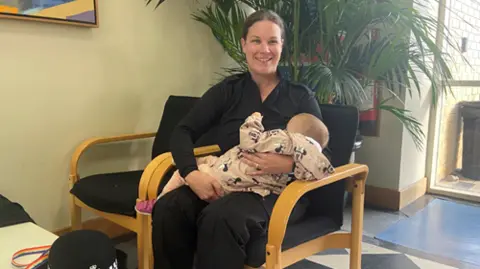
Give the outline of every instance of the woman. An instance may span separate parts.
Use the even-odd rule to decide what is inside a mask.
[[[282,51],[285,32],[283,20],[272,11],[257,11],[248,17],[245,23],[241,43],[249,68],[249,72],[227,78],[207,91],[198,103],[177,127],[172,135],[171,150],[177,167],[189,186],[180,188],[168,193],[157,202],[152,213],[154,259],[156,269],[192,269],[195,255],[196,269],[242,269],[244,265],[260,266],[265,260],[266,227],[277,195],[272,195],[264,199],[253,193],[235,193],[224,196],[217,181],[208,175],[199,171],[192,150],[206,132],[215,135],[208,138],[225,152],[239,143],[239,128],[246,118],[254,112],[262,112],[265,129],[285,128],[286,124],[291,117],[300,113],[310,113],[321,118],[319,106],[312,92],[304,86],[292,83],[282,78],[277,70]],[[290,173],[293,169],[293,161],[291,157],[274,154],[249,154],[244,159],[249,165],[257,168],[257,174],[272,173]],[[252,250],[248,246],[252,240],[263,240],[263,249]],[[248,264],[251,257],[255,258]]]

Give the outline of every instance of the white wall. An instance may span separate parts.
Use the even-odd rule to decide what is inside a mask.
[[[367,180],[367,184],[376,187],[392,189],[398,189],[400,171],[402,136],[402,124],[389,112],[381,111],[380,120],[380,137],[364,137],[364,141],[361,149],[357,152],[355,157],[357,162],[367,164],[370,170],[369,175]]]
[[[68,170],[70,157],[74,149],[82,140],[90,137],[156,131],[166,98],[170,95],[201,95],[217,77],[214,73],[226,60],[225,54],[213,39],[207,28],[192,20],[190,15],[195,6],[191,0],[178,0],[168,1],[155,11],[150,7],[145,7],[144,1],[116,0],[112,1],[99,1],[100,29],[90,29],[43,23],[7,20],[0,20],[0,121],[3,126],[0,136],[0,193],[21,204],[42,227],[52,230],[69,226],[68,191]],[[96,172],[139,167],[148,160],[149,149],[147,144],[98,147],[87,154],[81,163],[83,174]],[[144,156],[131,161],[131,157],[138,153]]]
[[[411,115],[415,117],[422,124],[422,128],[425,135],[424,148],[422,149],[417,148],[414,143],[412,137],[405,127],[403,127],[403,133],[401,141],[402,144],[401,149],[400,174],[397,189],[402,190],[410,186],[426,176],[427,147],[427,143],[430,111],[431,107],[431,98],[427,90],[423,96],[414,98],[406,98],[404,107],[411,111]],[[421,87],[428,90],[429,84],[425,82]]]
[[[405,104],[405,108],[411,111],[411,115],[415,117],[422,125],[422,129],[425,135],[424,148],[420,149],[416,148],[412,138],[405,127],[404,129],[402,140],[402,160],[400,166],[400,177],[398,189],[402,190],[410,186],[426,176],[427,172],[427,152],[429,133],[430,115],[430,111],[432,107],[431,83],[425,75],[419,72],[415,72],[422,90],[422,95],[415,94],[411,97],[407,95],[404,100]],[[413,4],[414,7],[422,12],[427,16],[438,18],[438,8],[439,8],[437,0],[428,0],[421,3],[425,6],[418,6],[417,4]],[[431,35],[435,38],[437,29],[432,29]],[[435,58],[431,57],[427,58],[427,62],[433,63],[434,59]]]
[[[364,137],[364,143],[361,149],[356,155],[356,162],[367,164],[370,169],[367,185],[395,190],[402,190],[407,187],[425,177],[426,153],[425,149],[421,150],[417,149],[410,134],[400,121],[388,111],[381,111],[380,122],[380,137]],[[404,105],[397,101],[391,104],[399,107],[403,107],[411,111],[411,115],[422,123],[424,133],[428,136],[428,131],[430,102],[429,95],[425,94],[422,98],[408,98],[404,99]],[[424,146],[426,148],[427,141],[425,139]]]

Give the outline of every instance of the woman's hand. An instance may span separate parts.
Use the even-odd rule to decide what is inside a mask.
[[[292,157],[284,155],[272,153],[256,153],[252,154],[248,153],[243,153],[242,161],[251,167],[257,170],[248,174],[252,176],[271,174],[281,174],[288,173],[292,172],[294,162]]]
[[[223,190],[221,186],[217,180],[208,174],[197,170],[188,174],[185,179],[189,186],[196,195],[202,200],[209,202],[216,200],[224,195]]]

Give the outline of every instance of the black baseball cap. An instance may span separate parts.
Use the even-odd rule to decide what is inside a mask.
[[[88,230],[73,231],[59,237],[52,245],[49,254],[47,262],[38,268],[40,269],[126,269],[126,257],[124,253],[116,249],[112,240],[106,235],[98,231]]]

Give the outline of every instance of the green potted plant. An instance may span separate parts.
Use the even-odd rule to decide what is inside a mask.
[[[452,76],[447,62],[449,55],[444,53],[435,43],[436,29],[440,24],[433,15],[424,14],[414,7],[426,8],[420,0],[413,0],[408,7],[397,0],[212,0],[210,4],[193,14],[193,18],[209,27],[216,39],[235,62],[237,66],[225,68],[224,75],[246,71],[247,67],[240,43],[242,26],[247,14],[247,10],[270,9],[275,11],[285,20],[286,30],[285,47],[280,66],[291,79],[305,84],[315,91],[320,103],[334,102],[359,106],[370,98],[369,90],[374,84],[382,85],[383,95],[375,108],[393,113],[404,125],[418,148],[423,148],[425,136],[422,130],[421,123],[411,116],[409,111],[400,106],[392,105],[388,102],[394,99],[402,101],[402,96],[408,95],[412,97],[415,93],[420,96],[431,90],[432,96],[432,104],[436,104],[440,92],[448,90]],[[427,77],[431,84],[431,89],[422,89],[419,74]],[[157,1],[157,7],[164,1]],[[453,44],[449,43],[455,49],[459,49]],[[152,0],[147,0],[148,5]],[[440,80],[443,84],[439,86]]]

